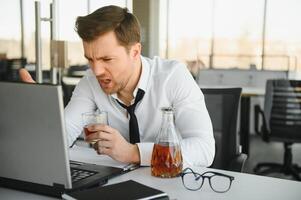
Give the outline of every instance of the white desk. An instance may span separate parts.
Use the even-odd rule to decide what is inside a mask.
[[[200,191],[190,191],[184,188],[180,177],[169,179],[163,179],[150,176],[150,167],[145,167],[133,171],[115,178],[109,181],[109,184],[115,183],[131,179],[135,180],[149,186],[163,190],[169,195],[171,199],[207,199],[228,199],[233,200],[237,199],[252,200],[294,200],[300,200],[301,196],[301,183],[296,181],[292,181],[280,179],[253,175],[241,173],[218,170],[218,171],[234,176],[235,178],[230,190],[226,193],[216,193],[212,191],[207,181],[207,179]],[[4,188],[0,188],[0,199],[21,199],[25,200],[44,199],[54,199],[49,197],[28,193]],[[199,172],[203,172],[209,169],[199,167],[193,169]],[[72,155],[72,157],[76,157],[76,155]],[[82,159],[83,162],[86,159]]]
[[[150,168],[141,168],[131,172],[122,176],[113,179],[108,183],[114,183],[131,179],[152,187],[160,189],[164,191],[169,195],[171,199],[189,199],[193,200],[206,199],[206,200],[210,199],[249,200],[289,200],[300,200],[301,196],[301,183],[299,182],[273,178],[263,177],[254,175],[218,170],[223,173],[234,176],[235,178],[229,191],[225,193],[217,193],[211,190],[207,179],[202,188],[197,191],[190,191],[184,188],[182,184],[181,178],[165,179],[158,178],[150,176]],[[209,170],[206,168],[194,168],[195,171],[202,172]]]

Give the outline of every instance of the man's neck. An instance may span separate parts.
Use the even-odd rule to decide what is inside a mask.
[[[131,102],[134,98],[134,97],[133,93],[135,89],[136,88],[141,76],[142,68],[142,66],[141,57],[138,62],[136,64],[135,69],[127,84],[125,88],[118,92],[117,93],[118,98],[124,102],[128,107],[131,103]]]

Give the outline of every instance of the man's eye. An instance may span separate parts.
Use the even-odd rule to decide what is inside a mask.
[[[112,60],[113,59],[107,58],[109,59],[103,59],[103,61],[108,62]]]

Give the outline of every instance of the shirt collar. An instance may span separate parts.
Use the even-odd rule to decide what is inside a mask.
[[[150,74],[150,65],[147,61],[142,55],[141,57],[141,74],[137,85],[133,92],[134,98],[132,103],[133,103],[136,97],[138,90],[139,89],[144,90],[142,91],[146,92],[148,82]],[[117,93],[111,94],[111,98],[112,97],[120,101],[121,101],[117,96],[117,94],[115,94]]]

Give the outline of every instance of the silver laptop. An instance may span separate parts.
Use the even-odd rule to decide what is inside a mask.
[[[60,197],[62,193],[68,190],[74,190],[83,189],[104,183],[110,178],[119,174],[124,173],[123,169],[69,161],[68,146],[66,136],[64,121],[62,93],[61,86],[18,83],[0,82],[0,158],[1,162],[0,167],[0,186],[8,187],[48,195]]]

